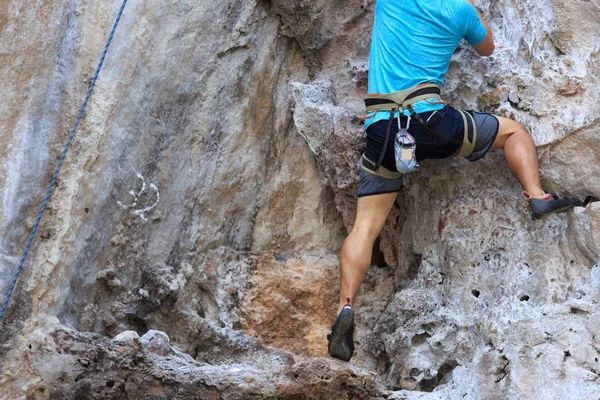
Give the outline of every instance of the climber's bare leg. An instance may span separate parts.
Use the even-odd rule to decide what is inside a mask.
[[[374,242],[382,229],[384,224],[397,196],[397,192],[385,194],[359,197],[355,223],[350,234],[345,241],[341,253],[341,279],[339,312],[346,302],[346,298],[350,297],[354,302],[361,283],[370,266]]]
[[[490,149],[504,149],[506,161],[511,172],[519,181],[525,191],[531,196],[535,198],[543,198],[545,193],[541,185],[537,153],[535,144],[532,138],[523,125],[506,117],[496,116],[499,122],[499,131],[497,137]]]

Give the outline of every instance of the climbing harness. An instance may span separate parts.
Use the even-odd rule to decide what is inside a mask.
[[[432,129],[430,124],[434,122],[431,117],[440,118],[439,113],[435,113],[425,122],[421,116],[414,111],[413,105],[421,100],[433,104],[448,104],[440,99],[440,88],[435,84],[427,83],[411,88],[386,94],[369,94],[364,98],[366,109],[362,119],[365,120],[372,117],[379,111],[389,111],[390,115],[387,126],[386,137],[381,154],[377,162],[372,164],[372,171],[378,171],[384,158],[390,137],[392,125],[395,113],[399,112],[398,121],[399,129],[395,142],[396,166],[401,173],[413,172],[418,166],[416,159],[416,141],[408,132],[411,117],[415,119],[431,134],[449,143],[461,146],[456,156],[465,157],[473,152],[477,137],[477,129],[473,116],[467,111],[459,110],[464,122],[464,137],[462,141],[456,140],[445,136]],[[400,116],[404,114],[405,109],[410,113],[406,128],[402,128],[400,122]]]
[[[74,125],[72,129],[56,169],[39,211],[22,256],[13,280],[0,311],[0,321],[2,320],[8,305],[11,296],[15,287],[35,235],[42,216],[45,210],[64,160],[83,115],[104,62],[108,50],[128,0],[123,0],[122,4],[105,46],[98,65],[91,83]]]
[[[369,159],[363,154],[361,161],[362,169],[371,174],[382,178],[389,179],[393,180],[401,178],[402,174],[401,172],[391,171],[386,168],[381,164],[377,170],[374,169],[376,162]]]

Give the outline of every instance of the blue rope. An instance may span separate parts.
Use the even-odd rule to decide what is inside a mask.
[[[36,220],[33,227],[13,280],[0,312],[0,321],[2,320],[12,294],[26,259],[28,253],[39,225],[40,221],[50,197],[62,165],[80,122],[82,118],[103,64],[110,45],[128,0],[123,0],[120,10],[115,21],[98,65],[84,101],[80,109],[78,116],[70,133],[69,137],[51,181],[51,182],[37,216]]]

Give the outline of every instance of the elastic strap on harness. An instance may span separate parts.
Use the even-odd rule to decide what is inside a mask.
[[[376,163],[367,158],[366,155],[363,154],[361,162],[361,168],[368,173],[382,178],[388,179],[392,179],[392,180],[401,178],[403,174],[397,171],[391,171],[386,168],[382,165],[379,168],[375,169]]]
[[[463,119],[464,127],[464,136],[461,148],[457,154],[457,157],[466,157],[472,154],[474,149],[477,138],[477,127],[473,116],[468,112],[461,110],[457,110],[461,115]]]
[[[390,138],[392,125],[395,113],[395,109],[391,109],[386,132],[386,136],[382,151],[378,160],[375,166],[375,171],[377,171],[381,165],[385,156],[385,154],[387,150],[389,139]]]

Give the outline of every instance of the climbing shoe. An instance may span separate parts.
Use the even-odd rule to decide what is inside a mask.
[[[549,193],[542,199],[533,198],[526,193],[524,194],[528,199],[532,214],[532,218],[535,220],[540,219],[554,213],[566,212],[567,210],[577,206],[583,205],[583,203],[578,197],[566,197],[559,194],[555,194]]]
[[[329,341],[328,350],[330,356],[345,361],[349,361],[353,354],[354,348],[354,315],[349,299],[346,304],[340,312],[332,328],[331,334],[327,335],[327,340]]]

